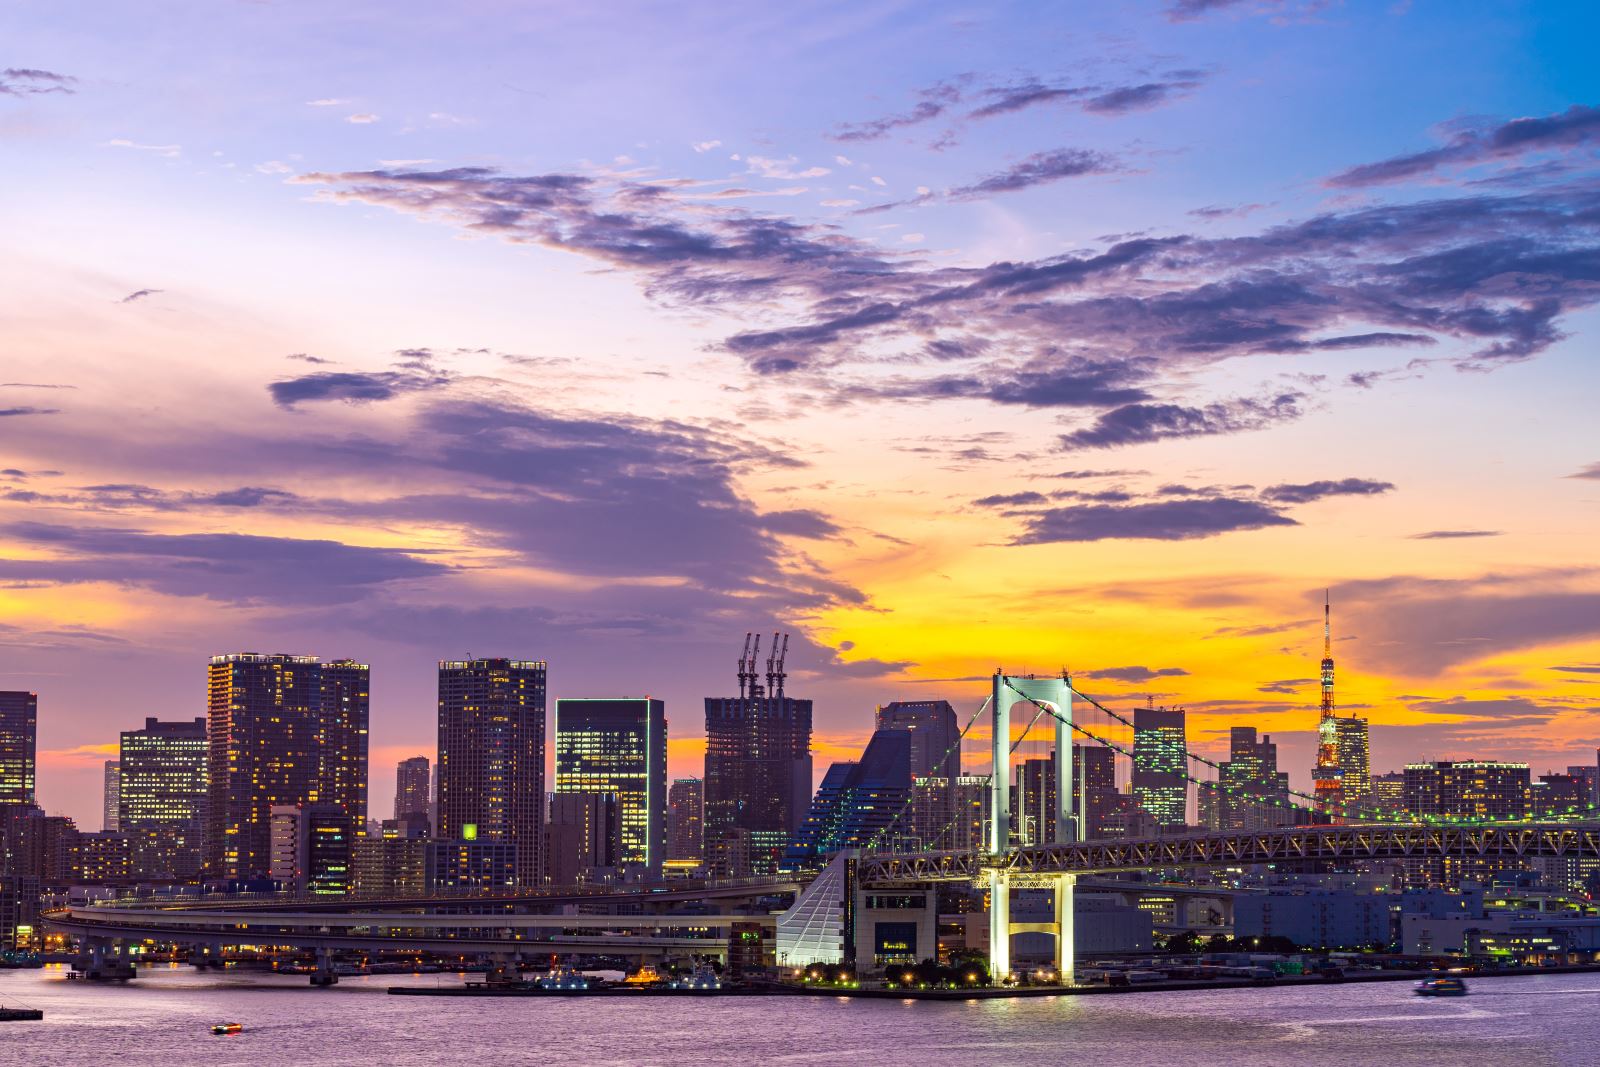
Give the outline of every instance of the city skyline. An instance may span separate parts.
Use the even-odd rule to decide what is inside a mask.
[[[648,692],[667,705],[671,774],[700,774],[702,701],[725,690],[729,647],[744,630],[792,632],[792,688],[814,702],[814,775],[862,750],[877,704],[942,699],[969,714],[991,669],[1071,670],[1084,688],[1128,710],[1145,696],[1188,709],[1189,740],[1220,758],[1235,724],[1269,733],[1294,788],[1308,790],[1316,743],[1319,605],[1327,587],[1337,608],[1340,709],[1370,720],[1373,774],[1419,759],[1514,759],[1558,771],[1596,747],[1600,575],[1591,559],[1600,463],[1590,426],[1596,389],[1593,178],[1600,83],[1582,43],[1600,31],[1592,6],[1151,2],[1137,5],[811,6],[730,17],[714,4],[606,13],[468,5],[480,16],[445,19],[422,5],[195,6],[182,29],[114,4],[92,25],[39,5],[11,19],[0,71],[0,139],[21,160],[0,182],[17,218],[0,278],[14,298],[0,383],[0,689],[39,692],[38,801],[94,827],[104,766],[122,731],[205,712],[201,659],[230,649],[336,650],[373,666],[370,808],[386,809],[396,763],[435,744],[434,661],[486,653],[548,660],[551,697]]]
[[[903,707],[915,709],[943,707],[946,718],[954,718],[953,711],[945,701],[925,700],[913,701],[887,700],[861,712],[863,727],[858,744],[852,745],[847,737],[826,740],[819,749],[814,736],[811,743],[812,769],[806,803],[810,802],[811,792],[823,785],[830,760],[848,762],[859,759],[876,730],[883,726],[887,716],[913,714],[897,710]],[[1419,760],[1490,761],[1526,763],[1535,776],[1543,772],[1554,774],[1574,768],[1570,758],[1587,759],[1588,747],[1578,746],[1571,749],[1552,749],[1545,763],[1526,760],[1515,760],[1490,749],[1479,748],[1464,754],[1458,751],[1445,756],[1437,752],[1412,751],[1395,759],[1392,766],[1381,770],[1375,761],[1369,771],[1366,765],[1361,766],[1361,773],[1376,778],[1381,775],[1397,775]],[[373,823],[388,806],[381,798],[388,793],[398,795],[398,777],[419,759],[424,768],[436,757],[437,745],[427,750],[434,755],[402,757],[387,766],[394,768],[385,773],[380,761],[371,765],[378,768],[377,773],[369,776],[365,742],[367,710],[363,701],[360,715],[361,727],[358,732],[362,740],[362,761],[360,777],[366,796],[364,809]],[[217,664],[227,660],[290,660],[348,674],[348,669],[354,667],[360,670],[361,688],[360,695],[365,699],[365,688],[369,684],[367,666],[345,659],[323,660],[317,656],[289,653],[267,654],[251,652],[209,656],[215,670]],[[1220,737],[1214,735],[1188,739],[1187,750],[1226,759],[1235,746],[1239,730],[1255,731],[1263,724],[1252,721],[1242,725],[1235,719]],[[964,739],[955,751],[946,751],[942,758],[955,761],[968,774],[973,763],[987,769],[987,759],[983,728]],[[1121,712],[1137,722],[1141,714],[1176,716],[1180,732],[1185,732],[1190,715],[1187,707],[1153,708],[1153,694],[1144,694],[1142,706],[1130,695],[1121,701]],[[1310,799],[1316,787],[1316,766],[1299,767],[1286,764],[1284,775],[1290,787],[1301,794],[1299,802],[1309,808],[1324,809]],[[552,717],[544,732],[544,780],[553,785],[545,791],[548,796],[560,791],[554,787],[558,766],[556,725]],[[550,697],[550,701],[591,702],[620,704],[647,702],[656,709],[656,715],[671,717],[662,700],[645,697],[607,697],[567,695]],[[65,815],[84,827],[93,825],[96,820],[84,813],[103,812],[107,794],[103,790],[94,797],[79,797],[84,812],[46,808],[51,814]],[[1349,717],[1339,722],[1361,725],[1360,743],[1362,756],[1366,755],[1369,744],[1375,743],[1382,749],[1393,750],[1395,746],[1383,744],[1382,729],[1369,738],[1365,729],[1367,720]],[[669,780],[685,777],[686,772],[680,762],[670,757],[658,776],[662,789]],[[1329,690],[1327,682],[1330,677],[1324,670],[1319,688],[1323,695],[1321,704],[1310,712],[1314,718],[1321,716],[1327,704]],[[1350,800],[1344,801],[1355,812],[1365,811],[1370,803],[1376,811],[1382,807],[1370,795],[1358,792],[1355,796],[1369,796],[1367,801]],[[1309,735],[1306,750],[1312,757],[1320,758],[1317,742],[1319,732],[1314,720],[1311,729],[1303,732]],[[1135,778],[1127,777],[1130,772],[1124,771],[1121,784],[1127,791],[1121,795],[1132,798],[1136,793]],[[1012,771],[1017,774],[1029,757],[1024,753],[1014,750],[1012,754]],[[353,788],[339,778],[330,777],[326,784],[347,790]],[[548,671],[548,665],[542,662],[508,660],[513,665],[521,663]],[[110,746],[110,754],[118,754],[123,750],[129,730],[125,729],[123,742]],[[437,661],[440,668],[467,666],[463,661]],[[704,759],[698,759],[691,765],[697,776],[704,774]],[[201,729],[203,738],[207,717],[201,716],[194,720],[195,726]],[[926,748],[926,755],[914,758],[925,759],[941,758],[930,748]],[[6,695],[16,698],[35,697],[39,694],[19,692]],[[1196,783],[1192,781],[1187,784],[1190,791],[1189,804],[1192,815],[1193,789]],[[1198,768],[1190,765],[1182,774],[1194,775]],[[342,736],[353,739],[357,732],[346,729]],[[953,721],[948,729],[952,738],[957,733]],[[104,761],[102,769],[115,766],[115,761]],[[1030,731],[1036,748],[1041,740]],[[706,687],[714,691],[720,687],[713,682]],[[1322,628],[1326,649],[1326,619]],[[330,704],[337,705],[340,701],[335,697],[329,699]],[[341,690],[337,684],[331,687],[336,695]],[[753,680],[759,676],[753,669],[749,677]],[[1166,760],[1176,769],[1179,761]],[[703,745],[704,737],[692,739]],[[37,793],[40,785],[35,780],[34,788]],[[147,728],[156,721],[148,718]],[[659,831],[665,835],[665,822]],[[1322,662],[1325,668],[1329,662],[1325,657]],[[1600,743],[1592,751],[1600,752]],[[347,761],[352,756],[346,755],[341,758]],[[1018,728],[1014,723],[1013,730],[1015,736]],[[664,797],[661,811],[666,810]],[[30,707],[36,706],[38,701],[32,701]],[[1137,744],[1128,751],[1137,751]],[[35,765],[41,764],[36,756]],[[1138,738],[1136,732],[1129,737]],[[806,804],[800,804],[802,812]],[[692,722],[697,720],[686,716]],[[160,724],[184,726],[180,724]]]

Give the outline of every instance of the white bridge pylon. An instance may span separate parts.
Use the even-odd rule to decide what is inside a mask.
[[[992,758],[989,802],[991,815],[987,848],[989,859],[987,878],[990,903],[990,971],[996,981],[1011,973],[1010,937],[1013,933],[1040,932],[1056,935],[1056,969],[1059,982],[1070,985],[1074,979],[1073,917],[1075,874],[1051,874],[1045,877],[1054,891],[1055,922],[1014,924],[1010,920],[1010,891],[1019,881],[1004,863],[1013,845],[1011,829],[1011,710],[1016,703],[1049,707],[1055,726],[1054,766],[1056,785],[1055,842],[1068,844],[1079,840],[1072,761],[1072,687],[1067,672],[1052,678],[1010,676],[997,669],[992,679]]]

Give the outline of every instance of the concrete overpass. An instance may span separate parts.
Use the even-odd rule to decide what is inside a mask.
[[[196,963],[203,966],[224,946],[254,945],[308,949],[316,956],[321,984],[332,984],[334,950],[425,952],[436,954],[491,956],[511,968],[519,958],[574,953],[622,955],[643,960],[693,956],[727,959],[732,937],[752,927],[769,940],[778,920],[772,912],[666,913],[657,910],[703,900],[694,890],[620,893],[574,901],[524,894],[478,897],[442,896],[380,900],[253,901],[154,901],[70,906],[45,913],[48,925],[81,938],[86,948],[83,969],[92,977],[126,978],[134,976],[126,946],[146,940],[196,947]],[[790,889],[796,883],[768,881],[722,890],[726,896],[760,897]],[[562,906],[610,909],[612,913],[526,914],[524,908]],[[616,914],[620,908],[640,913]]]

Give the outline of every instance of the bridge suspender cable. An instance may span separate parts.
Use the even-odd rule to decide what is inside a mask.
[[[1478,824],[1493,821],[1419,816],[1413,813],[1395,812],[1369,806],[1353,809],[1357,814],[1364,812],[1384,817],[1374,821],[1413,822],[1434,822],[1440,825]],[[1541,813],[1532,813],[1527,818],[1537,820],[1559,817],[1583,817],[1600,809],[1600,805],[1571,805]],[[1131,728],[1133,724],[1095,699],[1072,687],[1072,692],[1112,718]],[[1218,786],[1233,794],[1281,805],[1275,798],[1262,797],[1225,786],[1218,782]],[[1185,749],[1189,758],[1221,772],[1221,764]],[[1318,804],[1316,796],[1289,789],[1288,794]],[[1350,811],[1341,803],[1340,815],[1347,815]]]
[[[1490,823],[1496,820],[1454,819],[1395,812],[1370,807],[1353,809],[1358,813],[1364,812],[1380,816],[1377,822],[1424,823],[1436,825],[1477,825]],[[1183,773],[1182,777],[1195,784],[1213,785],[1232,796],[1285,808],[1294,806],[1275,797],[1263,796],[1229,786],[1219,781],[1214,782]],[[1095,699],[1071,686],[1071,692],[1121,724],[1133,728],[1132,722]],[[1597,805],[1573,805],[1563,810],[1528,816],[1534,819],[1562,816],[1577,817],[1597,810]],[[1100,744],[1133,758],[1131,751],[1070,721],[1065,724]],[[1220,773],[1222,769],[1220,764],[1185,748],[1187,758],[1212,768]],[[1060,719],[1060,715],[1048,706],[1033,700],[1007,681],[1007,685],[1023,699]],[[1290,789],[1288,795],[1315,802],[1317,797]],[[1350,809],[1341,804],[1341,815],[1348,815]]]
[[[944,762],[953,751],[959,753],[960,746],[974,725],[989,707],[992,697],[986,697],[954,740],[941,755],[936,765],[942,766]],[[912,805],[913,797],[909,796],[891,821],[874,834],[864,847],[867,851],[876,849],[884,836],[896,826]]]

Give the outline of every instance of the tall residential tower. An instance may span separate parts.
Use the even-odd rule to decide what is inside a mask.
[[[280,654],[237,653],[212,657],[208,674],[208,797],[205,840],[205,870],[212,878],[247,879],[271,873],[271,809],[275,806],[326,803],[338,806],[357,825],[364,825],[366,812],[368,666],[344,659],[324,664],[318,657]]]
[[[35,786],[37,739],[37,694],[26,691],[0,691],[0,805],[32,805],[35,800]]]
[[[546,663],[542,661],[490,658],[438,663],[438,823],[435,835],[441,857],[448,853],[451,874],[443,875],[436,868],[434,880],[449,884],[470,883],[487,863],[498,872],[503,858],[518,885],[535,886],[541,883],[545,797]]]

